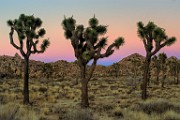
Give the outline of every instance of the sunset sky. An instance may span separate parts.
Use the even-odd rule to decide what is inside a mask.
[[[45,53],[36,55],[31,55],[31,59],[40,60],[40,61],[49,62],[60,60],[74,61],[75,59],[73,49],[71,46],[70,41],[65,39],[63,30],[61,25],[64,15],[68,17],[73,15],[77,22],[77,24],[84,24],[86,27],[88,24],[88,20],[95,14],[99,20],[101,24],[108,25],[108,33],[104,36],[108,36],[109,39],[108,44],[112,43],[117,37],[122,36],[125,38],[125,44],[111,56],[105,59],[99,60],[98,64],[109,65],[115,62],[119,61],[123,58],[133,53],[139,53],[145,56],[145,52],[142,41],[138,38],[137,33],[137,22],[142,20],[146,25],[148,21],[152,21],[159,26],[166,29],[167,36],[175,36],[177,39],[176,43],[172,46],[163,48],[160,52],[165,52],[169,56],[175,56],[180,59],[180,0],[0,0],[0,55],[9,55],[14,56],[15,53],[18,52],[9,42],[9,36],[10,28],[6,25],[6,20],[18,18],[21,13],[28,15],[33,15],[42,19],[43,22],[42,27],[45,28],[47,33],[44,37],[50,39],[51,44]]]

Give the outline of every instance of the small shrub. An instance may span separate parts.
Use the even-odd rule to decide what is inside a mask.
[[[65,120],[94,120],[93,117],[92,112],[91,114],[90,110],[86,109],[74,109],[70,110],[67,114],[66,113]]]
[[[154,113],[159,114],[165,113],[167,111],[172,110],[176,112],[179,112],[180,110],[180,105],[176,105],[168,102],[169,101],[163,100],[159,100],[155,101],[149,101],[141,103],[133,110],[143,111],[145,113],[150,114]]]
[[[47,88],[43,87],[41,87],[40,86],[39,91],[43,93],[47,92]]]
[[[139,111],[141,112],[139,112],[128,110],[124,110],[123,112],[124,118],[123,116],[122,120],[155,120],[153,119],[148,115],[143,112]]]
[[[0,105],[0,120],[15,120],[16,116],[17,118],[17,113],[19,109],[19,106],[11,104],[8,104],[4,105]]]
[[[8,103],[10,104],[0,105],[0,120],[39,120],[39,116],[38,118],[34,111],[30,109],[20,105],[17,105],[13,103]]]
[[[121,109],[118,108],[113,110],[113,115],[117,118],[123,118],[123,114]]]
[[[163,116],[163,120],[180,120],[180,114],[177,113],[173,111],[170,111],[166,112]]]

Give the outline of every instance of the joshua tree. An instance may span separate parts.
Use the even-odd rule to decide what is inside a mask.
[[[140,59],[136,57],[132,57],[131,60],[131,61],[133,65],[133,78],[136,79],[138,70],[138,66],[140,66]]]
[[[120,65],[117,63],[113,63],[112,67],[112,71],[111,72],[115,73],[116,79],[119,75],[120,69]]]
[[[177,69],[177,80],[176,84],[179,84],[179,80],[180,70],[180,60],[177,61],[177,67],[176,65]]]
[[[167,55],[164,53],[160,53],[158,56],[160,63],[160,68],[162,71],[162,76],[161,87],[164,87],[164,82],[166,78],[166,74],[165,73],[167,69],[166,67],[166,63]]]
[[[158,85],[159,83],[159,75],[162,70],[162,75],[161,86],[164,87],[164,81],[166,77],[166,74],[165,73],[167,69],[166,67],[166,63],[167,55],[164,53],[160,53],[157,57],[155,54],[153,58],[152,59],[152,60],[154,63],[154,65],[156,69],[156,80]]]
[[[65,32],[64,33],[66,38],[71,40],[71,44],[74,50],[75,56],[77,58],[81,73],[81,86],[82,84],[81,92],[82,90],[81,99],[81,106],[83,107],[87,107],[89,106],[88,95],[88,83],[90,80],[93,74],[93,72],[95,69],[98,59],[110,56],[111,55],[114,53],[115,49],[118,49],[124,43],[124,39],[121,37],[117,38],[114,43],[113,43],[106,49],[105,53],[101,53],[101,50],[104,49],[107,44],[108,37],[101,37],[100,39],[100,36],[105,34],[107,31],[107,26],[101,25],[99,25],[99,23],[98,19],[94,17],[90,19],[89,20],[89,27],[85,28],[84,27],[83,25],[76,25],[76,22],[74,18],[73,20],[73,17],[66,18],[62,21],[62,25]],[[88,61],[92,61],[92,63],[89,67],[89,71],[88,72],[87,64],[90,62]]]
[[[74,63],[76,69],[76,73],[75,74],[76,80],[75,84],[78,84],[79,83],[78,79],[80,78],[80,73],[78,72],[79,70],[78,61],[76,60],[72,63]]]
[[[170,57],[172,58],[168,59],[168,63],[170,70],[171,76],[175,77],[174,78],[174,81],[177,77],[177,79],[176,83],[178,84],[179,74],[180,68],[178,59],[175,57]]]
[[[7,23],[8,25],[11,29],[9,34],[10,42],[14,48],[15,47],[18,51],[19,50],[24,59],[24,94],[23,92],[24,98],[24,104],[29,104],[29,87],[28,83],[29,75],[29,58],[31,54],[40,53],[44,53],[47,47],[49,46],[50,42],[46,39],[43,40],[41,45],[40,48],[42,49],[38,50],[39,37],[40,38],[42,38],[45,34],[46,32],[44,28],[40,28],[42,24],[42,22],[40,18],[35,18],[32,14],[31,16],[27,16],[23,14],[21,14],[18,19],[12,20],[8,20]],[[16,44],[13,39],[14,31],[17,33],[19,44]]]
[[[149,69],[150,64],[151,60],[151,57],[157,53],[160,49],[166,46],[169,46],[173,44],[176,40],[176,38],[174,37],[170,37],[170,38],[166,35],[165,30],[165,29],[159,27],[152,22],[149,22],[145,27],[144,24],[142,22],[138,22],[137,27],[138,25],[138,36],[142,39],[146,52],[146,58],[145,60],[143,82],[141,86],[142,90],[142,98],[143,100],[147,99],[147,85]]]
[[[154,64],[153,65],[156,69],[156,79],[157,85],[159,85],[159,81],[160,67],[160,62],[159,58],[155,55],[154,56],[152,59],[152,60]]]
[[[42,67],[42,71],[43,73],[42,72],[43,76],[44,77],[49,79],[52,75],[53,68],[51,64],[47,63],[44,63]]]

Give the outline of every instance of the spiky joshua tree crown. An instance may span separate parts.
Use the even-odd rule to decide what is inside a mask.
[[[48,39],[44,39],[42,42],[41,47],[40,45],[40,50],[38,50],[37,45],[39,42],[39,38],[42,38],[45,34],[46,32],[44,28],[40,28],[42,24],[42,22],[40,18],[35,18],[32,14],[31,16],[27,16],[23,14],[21,14],[18,19],[12,20],[8,20],[7,23],[11,28],[11,30],[9,34],[10,39],[10,43],[17,49],[20,50],[21,54],[25,57],[29,57],[32,52],[32,54],[39,53],[43,53],[50,44],[49,40]],[[16,44],[14,41],[13,37],[14,31],[17,33],[19,41],[19,44]],[[24,45],[25,43],[26,47],[24,49]],[[27,49],[26,50],[26,51],[23,50]]]
[[[121,37],[117,38],[106,50],[104,54],[101,54],[101,50],[105,48],[106,47],[108,38],[106,37],[99,37],[103,35],[107,32],[107,26],[103,25],[99,25],[99,23],[98,19],[94,17],[90,19],[89,20],[89,27],[86,28],[82,25],[76,25],[76,20],[72,17],[66,18],[66,16],[62,22],[62,25],[65,32],[64,33],[66,38],[71,40],[71,43],[74,49],[75,53],[75,57],[79,60],[85,65],[86,64],[91,60],[93,59],[96,60],[100,58],[108,57],[109,56],[113,53],[115,48],[119,49],[118,48],[124,43],[124,39]]]

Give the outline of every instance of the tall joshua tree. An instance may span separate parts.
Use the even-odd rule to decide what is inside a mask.
[[[164,87],[164,81],[166,77],[166,73],[165,75],[167,69],[166,67],[166,63],[167,55],[165,53],[162,53],[158,54],[158,56],[154,55],[154,58],[153,56],[152,61],[154,61],[154,65],[156,68],[156,80],[159,85],[159,75],[162,70],[162,75],[161,86]]]
[[[177,79],[176,83],[178,84],[179,74],[180,69],[180,65],[178,64],[180,64],[178,59],[176,57],[172,57],[168,60],[168,64],[170,69],[171,76],[173,76],[175,81],[176,77]]]
[[[14,48],[15,47],[18,51],[19,50],[24,59],[24,88],[23,92],[24,98],[24,104],[29,104],[29,65],[29,58],[31,54],[40,53],[44,53],[46,49],[49,45],[50,44],[49,40],[45,39],[43,40],[39,51],[38,48],[39,38],[42,38],[45,34],[46,32],[44,28],[40,28],[42,24],[42,22],[40,18],[35,18],[33,15],[29,16],[22,14],[21,14],[18,19],[12,20],[8,20],[7,23],[10,28],[9,39],[10,37],[10,42]],[[15,32],[16,32],[18,37],[19,43],[20,44],[16,44],[13,37],[14,33]]]
[[[177,67],[176,65],[177,69],[177,79],[176,84],[179,84],[179,80],[180,72],[180,60],[177,61]]]
[[[158,55],[160,62],[160,69],[162,70],[162,74],[161,87],[164,87],[164,82],[166,78],[166,73],[165,75],[167,68],[166,67],[166,63],[167,55],[165,53],[161,53]]]
[[[157,53],[160,49],[166,46],[169,46],[173,44],[176,40],[176,38],[174,37],[170,37],[170,38],[166,35],[165,30],[165,29],[159,27],[152,22],[150,22],[145,26],[142,22],[138,22],[137,24],[138,28],[138,32],[137,30],[138,36],[142,39],[146,52],[146,56],[144,70],[143,82],[141,86],[142,90],[142,98],[143,100],[147,99],[147,85],[149,70],[150,63],[151,61],[151,57]]]
[[[112,67],[112,71],[111,72],[115,73],[115,77],[117,78],[118,77],[120,73],[119,74],[120,70],[120,65],[117,63],[113,63]]]
[[[153,58],[152,57],[153,64],[154,62],[153,66],[155,67],[156,71],[156,79],[157,85],[159,85],[159,81],[160,67],[160,60],[159,59],[155,54]]]
[[[131,60],[133,67],[133,78],[136,79],[138,70],[138,68],[140,65],[140,59],[135,57],[132,57]]]
[[[106,50],[105,53],[101,53],[102,49],[105,49],[105,47],[107,44],[108,37],[99,37],[107,32],[107,26],[101,25],[99,25],[99,23],[98,19],[94,17],[90,19],[89,20],[89,27],[85,28],[84,27],[83,25],[76,25],[76,20],[72,17],[66,18],[62,21],[62,25],[65,32],[64,33],[66,38],[71,40],[71,44],[74,50],[75,56],[77,58],[81,73],[81,86],[82,84],[81,92],[82,90],[81,99],[81,106],[84,107],[89,107],[88,94],[88,83],[90,80],[92,76],[96,66],[98,59],[107,57],[113,54],[116,48],[117,49],[124,43],[124,39],[121,37],[117,38]],[[92,63],[89,67],[89,71],[86,65],[90,62],[88,61],[92,61]]]

